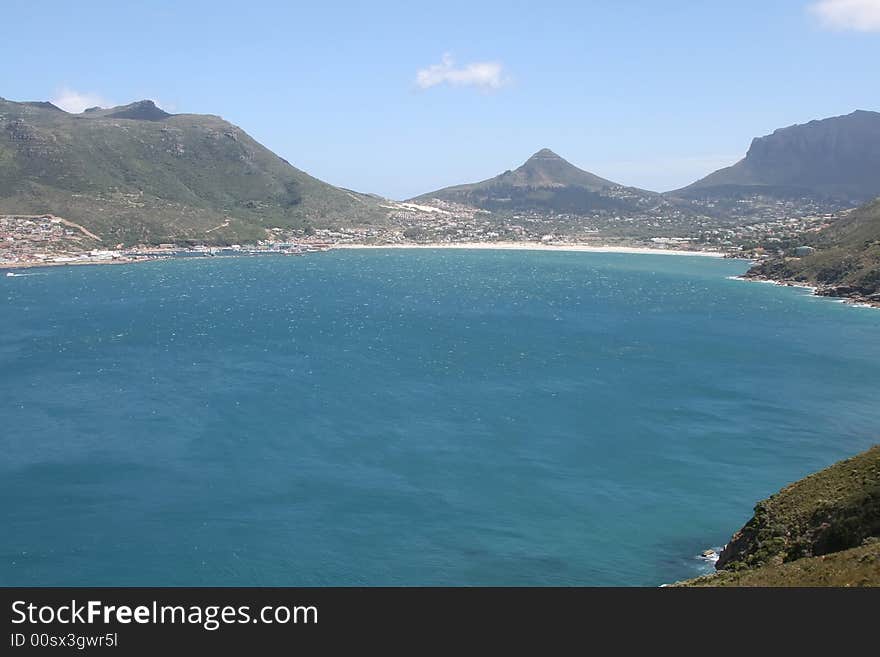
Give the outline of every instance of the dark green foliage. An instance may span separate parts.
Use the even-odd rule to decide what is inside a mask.
[[[679,583],[683,586],[880,586],[880,444],[861,454],[838,463],[788,486],[755,506],[754,515],[724,549],[717,564],[718,574]]]
[[[868,537],[880,536],[880,445],[864,453],[836,464],[789,486],[756,506],[752,519],[735,535],[722,553],[717,565],[719,569],[736,570],[792,561],[806,557],[822,555],[858,546]]]
[[[422,227],[416,226],[406,228],[403,232],[403,236],[407,239],[418,242],[428,241],[431,237],[431,233]]]

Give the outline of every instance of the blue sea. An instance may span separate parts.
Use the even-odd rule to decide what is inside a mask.
[[[880,441],[880,313],[810,296],[803,290],[732,280],[748,268],[744,261],[690,257],[560,252],[433,250],[331,251],[304,256],[173,260],[135,265],[49,268],[0,279],[0,585],[659,585],[708,571],[696,554],[722,544],[750,517],[754,503],[788,483]]]

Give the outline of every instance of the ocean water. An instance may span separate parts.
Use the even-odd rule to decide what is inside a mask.
[[[380,250],[321,253],[304,256],[165,261],[138,265],[52,268],[0,281],[0,585],[658,585],[707,571],[697,553],[722,543],[749,518],[753,503],[792,481],[880,440],[880,311],[849,307],[793,289],[729,280],[748,267],[740,261],[671,256],[512,251]]]

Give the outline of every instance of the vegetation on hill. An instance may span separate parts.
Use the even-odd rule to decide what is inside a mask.
[[[168,113],[147,100],[111,108],[94,107],[72,115],[47,102],[17,103],[0,99],[0,215],[53,215],[80,224],[101,237],[104,245],[173,242],[226,243],[258,241],[271,229],[345,228],[383,225],[418,231],[411,208],[401,209],[392,202],[328,185],[297,169],[218,116]],[[540,150],[519,167],[482,182],[445,188],[413,199],[424,205],[451,204],[465,216],[475,217],[499,225],[490,232],[504,236],[507,229],[543,235],[554,233],[592,238],[599,233],[641,239],[672,237],[719,241],[713,227],[730,228],[765,211],[778,220],[783,207],[809,213],[838,208],[845,202],[770,202],[763,196],[817,194],[845,199],[860,198],[869,189],[880,195],[880,112],[856,112],[850,115],[786,128],[754,141],[745,160],[673,194],[664,195],[615,183],[574,166],[549,149]],[[826,253],[796,265],[788,260],[766,264],[767,275],[848,288],[863,297],[878,293],[876,224],[861,241],[859,229],[845,239],[816,245]]]
[[[550,213],[588,214],[599,210],[618,211],[629,211],[652,206],[665,202],[659,194],[620,185],[574,166],[546,147],[532,156],[516,170],[509,170],[493,178],[480,182],[449,187],[416,197],[414,202],[430,202],[433,198],[496,212],[511,211],[538,211]]]
[[[747,277],[804,283],[819,287],[819,294],[845,297],[873,303],[880,303],[880,198],[850,213],[822,231],[805,235],[802,244],[816,248],[813,253],[800,257],[785,256],[771,259],[758,264],[749,271]]]
[[[683,583],[687,585],[880,585],[880,444],[863,453],[835,464],[786,487],[776,494],[756,505],[754,516],[732,538],[721,554],[716,566],[720,573]]]
[[[828,586],[833,587],[880,586],[880,540],[874,538],[862,546],[821,556],[806,558],[777,565],[770,565],[759,568],[734,571],[724,571],[685,582],[684,586],[711,587],[813,587]]]
[[[52,214],[76,222],[99,234],[107,244],[196,241],[219,243],[254,241],[266,237],[266,228],[330,227],[381,222],[385,216],[377,198],[334,187],[305,174],[255,141],[241,129],[214,115],[170,115],[147,100],[112,109],[91,108],[80,114],[69,114],[48,103],[18,103],[0,99],[0,214]]]

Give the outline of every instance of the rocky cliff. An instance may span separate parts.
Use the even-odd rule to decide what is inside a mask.
[[[861,454],[833,465],[784,488],[776,494],[756,505],[753,516],[732,538],[721,554],[716,566],[718,574],[690,581],[685,585],[880,585],[880,444]]]
[[[734,165],[717,171],[670,195],[688,198],[733,198],[755,194],[782,197],[809,197],[838,200],[844,205],[857,205],[880,195],[880,112],[859,110],[847,115],[823,119],[779,129],[768,135],[754,139],[745,157]]]

